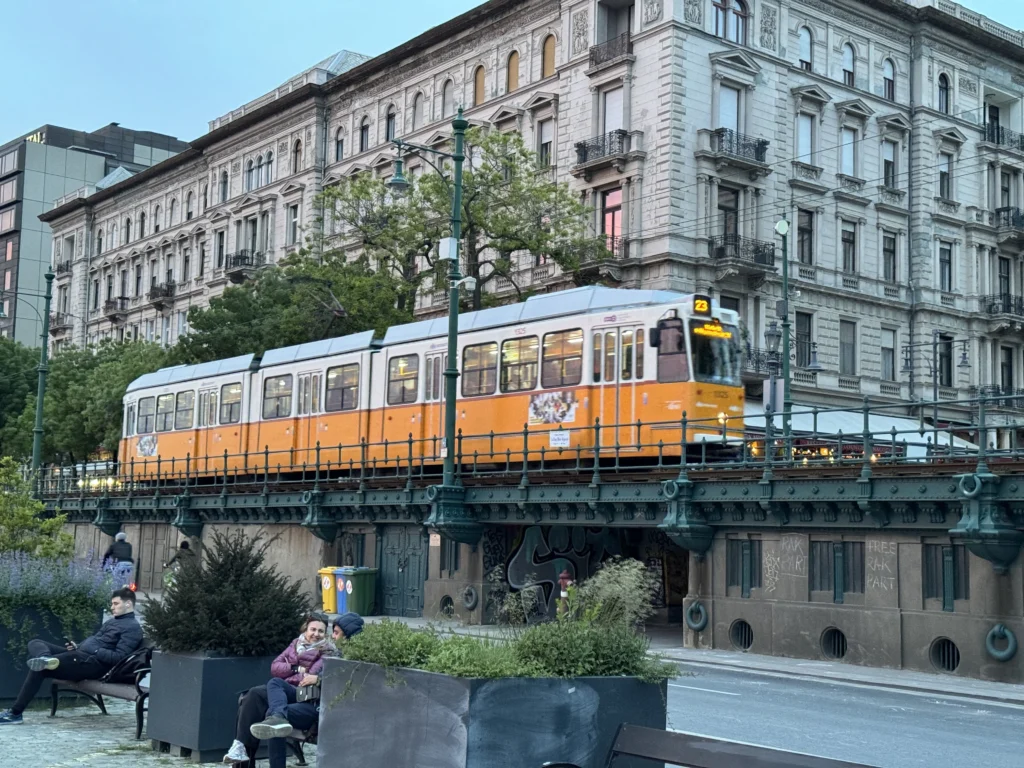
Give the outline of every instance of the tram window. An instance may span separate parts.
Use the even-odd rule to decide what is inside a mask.
[[[630,381],[633,377],[633,331],[626,330],[621,333],[621,351],[620,349],[621,362],[620,381]]]
[[[635,353],[636,357],[635,362],[635,379],[640,380],[644,378],[645,333],[643,329],[638,329],[635,333]]]
[[[134,403],[127,406],[125,416],[123,428],[123,437],[128,437],[134,435],[135,421],[135,415],[136,407]]]
[[[325,410],[329,412],[355,410],[358,405],[359,364],[349,364],[327,370],[327,382]]]
[[[523,338],[506,340],[502,343],[501,366],[501,391],[504,393],[533,390],[537,383],[537,371],[539,340],[537,335]]]
[[[578,385],[582,377],[582,359],[583,333],[581,329],[570,330],[545,334],[543,338],[543,357],[541,382],[543,388],[552,388]]]
[[[497,384],[498,358],[498,346],[496,342],[468,346],[464,349],[462,375],[462,396],[467,397],[489,395],[495,392]]]
[[[241,409],[242,386],[240,382],[223,386],[221,390],[221,397],[220,416],[219,423],[222,425],[238,423],[240,421]]]
[[[418,385],[418,355],[408,355],[392,358],[389,362],[388,389],[388,397],[387,401],[389,405],[407,404],[416,402]]]
[[[153,397],[139,399],[138,407],[137,433],[142,434],[153,433],[155,422],[154,416],[155,410],[155,401]]]
[[[195,394],[192,390],[178,393],[176,399],[174,426],[175,430],[189,429],[193,427],[193,422],[195,399]]]
[[[604,377],[606,382],[612,382],[616,381],[616,334],[613,332],[606,332],[604,343],[604,362],[605,366]]]
[[[157,397],[156,420],[156,432],[163,432],[170,431],[173,427],[175,404],[175,396],[172,394],[168,394]]]
[[[598,332],[593,334],[593,383],[600,383],[602,374],[603,363],[602,352],[602,334]]]
[[[693,368],[694,378],[698,381],[735,386],[741,383],[740,358],[740,350],[737,340],[736,327],[727,325],[712,324],[709,331],[709,324],[702,320],[690,320],[691,344],[694,360]]]
[[[683,323],[681,319],[673,318],[659,322],[658,349],[658,382],[682,382],[690,380],[689,367],[687,356]]]
[[[321,380],[322,376],[319,372],[311,376],[311,412],[315,414],[320,412],[320,398]]]
[[[217,413],[217,394],[215,390],[201,392],[199,396],[198,421],[198,426],[203,427],[216,425]]]
[[[268,419],[291,416],[291,407],[293,383],[293,378],[291,374],[282,376],[272,377],[265,380],[262,413],[262,419]]]

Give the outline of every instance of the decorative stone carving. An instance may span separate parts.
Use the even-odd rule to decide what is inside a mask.
[[[654,23],[661,19],[662,15],[662,0],[644,0],[643,9],[643,24],[648,25]]]
[[[892,189],[887,187],[881,186],[879,189],[879,197],[881,202],[894,205],[902,205],[905,192],[901,190]]]
[[[977,82],[961,75],[959,82],[959,87],[962,92],[968,95],[976,96],[978,92],[978,87]]]
[[[234,160],[231,165],[231,173],[234,175],[239,173],[241,168],[241,162],[238,160]]]
[[[859,192],[863,191],[864,185],[864,181],[853,177],[841,174],[837,174],[842,188],[850,191]]]
[[[1010,77],[1012,78],[1012,82],[1019,86],[1024,86],[1024,74],[1014,74]]]
[[[776,50],[777,10],[773,7],[764,4],[761,9],[760,40],[759,40],[761,48],[774,52]]]
[[[696,26],[703,26],[703,0],[685,0],[684,13],[685,21]]]
[[[958,213],[959,203],[938,198],[936,200],[937,209],[942,213],[954,215]]]
[[[588,49],[589,37],[589,14],[588,10],[583,10],[576,14],[572,18],[572,52],[574,56],[584,52]]]
[[[793,165],[797,177],[812,181],[819,181],[822,174],[822,168],[799,162],[794,160]]]

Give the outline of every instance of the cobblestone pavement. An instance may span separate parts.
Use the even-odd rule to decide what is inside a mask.
[[[135,722],[133,704],[111,700],[106,703],[109,715],[104,717],[94,705],[61,707],[55,718],[50,719],[48,702],[40,702],[24,714],[24,724],[0,726],[0,767],[31,766],[35,768],[162,768],[186,768],[195,764],[181,758],[152,752],[150,740],[135,741],[134,736]],[[305,749],[308,765],[315,768],[315,747],[310,746]],[[289,755],[288,768],[296,765],[296,759]],[[258,761],[259,768],[267,768],[267,761]]]

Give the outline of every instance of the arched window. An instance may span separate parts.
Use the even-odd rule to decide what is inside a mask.
[[[842,47],[842,58],[843,80],[845,85],[853,87],[855,84],[855,52],[852,44],[848,43]]]
[[[186,214],[186,221],[193,219],[193,194],[190,190],[186,196],[186,204],[185,208]]]
[[[941,113],[949,114],[950,108],[950,84],[949,79],[946,74],[942,73],[938,79],[938,108]]]
[[[245,183],[245,191],[249,191],[254,188],[255,178],[255,166],[253,160],[249,159],[246,164]]]
[[[397,132],[397,116],[393,106],[389,106],[386,117],[385,132],[385,140],[389,142],[396,138]]]
[[[424,123],[424,112],[423,108],[424,104],[424,99],[422,93],[417,93],[414,98],[413,102],[412,119],[412,126],[414,130],[420,128]]]
[[[96,239],[96,249],[97,255],[101,255],[103,251],[103,233],[102,229],[97,232]]]
[[[118,247],[118,228],[116,223],[111,226],[110,247],[113,248]]]
[[[715,11],[715,32],[717,36],[738,44],[746,44],[746,38],[748,14],[746,4],[741,0],[716,0],[714,5]]]
[[[359,151],[364,152],[368,150],[370,145],[370,127],[368,118],[364,117],[360,125],[359,142]]]
[[[555,53],[556,39],[554,35],[549,35],[543,40],[542,51],[542,78],[552,77],[555,73]]]
[[[153,229],[154,233],[158,233],[161,229],[161,209],[160,205],[156,205],[154,209]]]
[[[125,244],[129,244],[131,241],[131,218],[126,218],[124,226],[125,236]]]
[[[442,95],[442,117],[446,118],[455,114],[454,95],[454,86],[452,80],[448,80],[443,84]]]
[[[176,223],[176,217],[177,213],[176,208],[176,200],[172,199],[169,204],[169,216],[168,218],[169,226],[174,226]]]
[[[344,156],[344,135],[342,130],[340,127],[336,132],[335,136],[334,153],[334,158],[335,162],[341,161]]]
[[[296,140],[293,147],[292,156],[292,173],[296,173],[301,169],[302,163],[302,144],[301,140]]]
[[[813,70],[813,42],[810,30],[806,27],[801,27],[798,32],[799,48],[799,62],[801,69],[809,72]]]
[[[265,176],[265,183],[270,184],[273,180],[273,151],[268,151],[266,157],[264,170]]]
[[[262,156],[258,156],[256,164],[256,188],[261,187],[265,184],[264,175],[264,161]]]
[[[506,85],[506,91],[511,92],[517,90],[519,86],[519,76],[520,58],[518,52],[514,51],[509,54],[507,62]]]
[[[220,189],[219,192],[219,202],[225,202],[228,198],[228,175],[226,170],[221,172],[219,182]]]
[[[893,63],[890,59],[886,59],[883,64],[883,97],[891,101],[895,101],[895,68]]]
[[[474,106],[482,104],[485,100],[485,68],[481,65],[476,68],[474,75],[473,102]]]
[[[147,219],[145,211],[142,211],[139,216],[139,230],[138,235],[140,239],[144,238],[146,235],[146,219]]]
[[[209,201],[208,184],[204,184],[202,187],[201,198],[202,211],[204,212],[207,210]]]

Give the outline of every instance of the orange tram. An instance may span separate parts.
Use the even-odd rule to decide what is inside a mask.
[[[742,437],[744,396],[737,312],[722,308],[707,296],[660,291],[587,287],[531,297],[524,302],[465,314],[459,317],[458,449],[464,463],[520,461],[561,456],[594,458],[595,420],[600,420],[599,455],[679,457],[685,443],[724,444]],[[192,366],[165,368],[133,381],[124,398],[124,430],[120,451],[122,475],[138,478],[171,472],[195,477],[299,471],[316,463],[318,444],[320,465],[343,472],[371,463],[374,467],[441,464],[445,455],[443,378],[447,345],[447,316],[390,328],[381,340],[372,331]],[[688,427],[682,436],[683,413]]]

